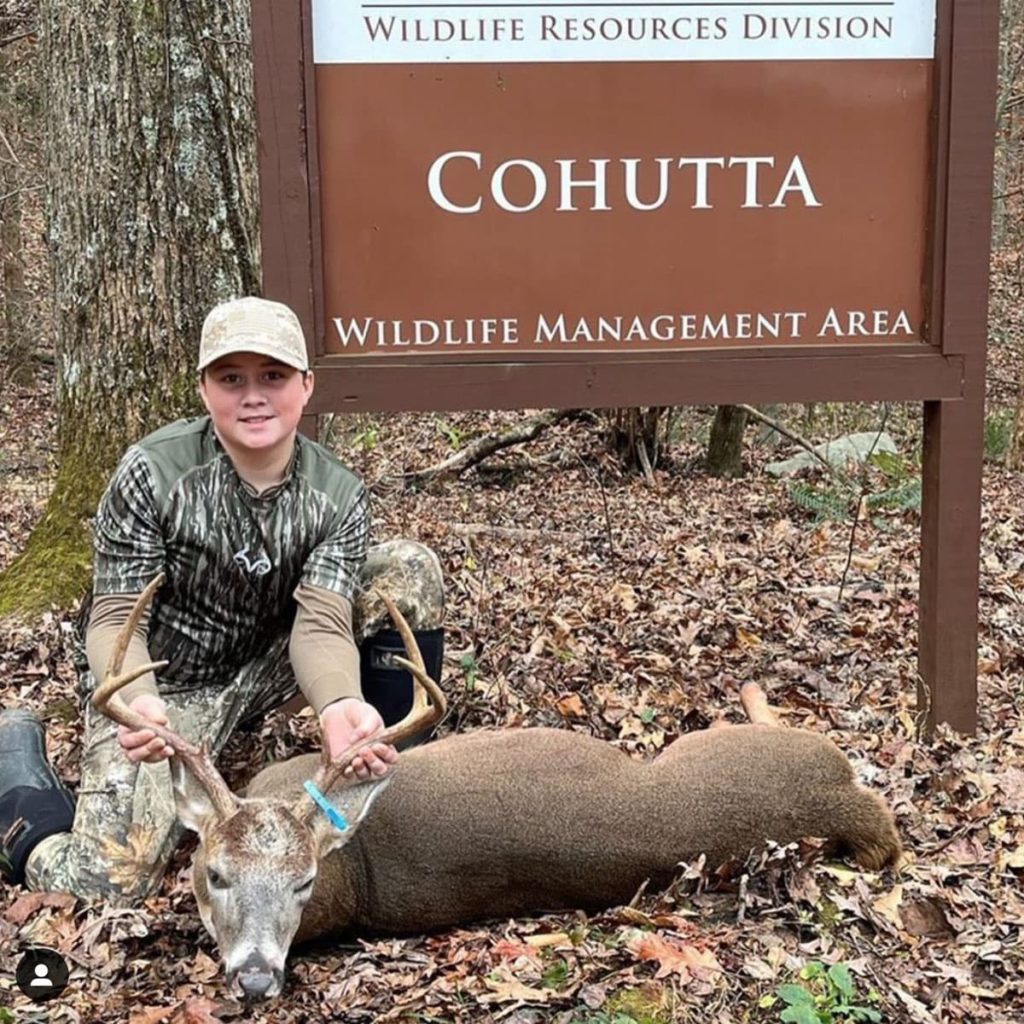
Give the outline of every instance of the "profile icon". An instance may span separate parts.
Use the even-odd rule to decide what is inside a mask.
[[[53,983],[49,977],[49,969],[46,963],[40,962],[33,967],[35,977],[30,981],[30,987],[52,987]]]
[[[16,980],[19,988],[26,996],[34,1001],[40,1002],[55,998],[61,994],[67,986],[69,978],[69,968],[61,955],[55,950],[45,947],[32,947],[24,953],[16,968]]]

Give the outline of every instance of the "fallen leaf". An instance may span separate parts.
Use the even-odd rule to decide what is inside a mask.
[[[189,999],[179,1007],[169,1024],[222,1024],[212,1011],[217,1008],[217,1003],[204,997],[195,997]]]
[[[19,896],[4,913],[4,919],[15,925],[20,926],[30,917],[44,907],[68,910],[75,905],[76,897],[68,893],[40,891],[25,893]]]
[[[600,984],[591,984],[582,986],[579,992],[580,1001],[590,1009],[595,1010],[599,1009],[607,1000],[608,996],[608,986]]]
[[[155,1007],[151,1008],[145,1008],[132,1014],[129,1018],[128,1024],[158,1024],[167,1019],[175,1007]]]
[[[722,973],[722,967],[712,953],[690,945],[679,943],[655,933],[642,932],[634,929],[626,934],[625,946],[641,960],[653,960],[659,964],[655,977],[661,979],[670,974],[676,974],[684,985],[694,977],[706,980]]]
[[[509,1002],[538,1002],[543,1003],[549,1001],[555,993],[553,989],[540,989],[527,986],[514,977],[505,969],[501,968],[484,979],[484,984],[492,991],[477,997],[478,1002],[485,1004]]]
[[[199,949],[189,973],[190,979],[197,982],[209,982],[218,976],[220,972],[220,965],[204,952]]]
[[[761,958],[754,956],[750,956],[745,959],[742,970],[749,976],[761,981],[774,981],[777,975],[777,971],[771,965]]]
[[[634,611],[638,605],[638,601],[635,589],[630,585],[622,582],[618,582],[611,587],[610,595],[625,611],[630,612]]]
[[[954,934],[954,930],[950,924],[943,905],[937,898],[924,898],[909,901],[899,908],[899,915],[907,932],[915,936],[950,937]]]
[[[504,938],[496,942],[491,948],[492,956],[498,960],[515,960],[521,957],[526,957],[536,961],[537,954],[534,948],[521,941]]]
[[[852,566],[863,571],[873,572],[878,569],[881,562],[880,556],[876,555],[871,556],[861,555],[853,555],[850,560]]]
[[[903,896],[903,885],[895,885],[892,890],[872,903],[873,910],[900,929],[904,927],[900,911],[900,906]]]
[[[820,870],[829,875],[842,885],[849,886],[853,885],[861,873],[838,864],[822,864]]]
[[[572,717],[582,718],[586,716],[586,712],[581,699],[577,693],[571,693],[558,698],[555,702],[556,707],[563,717],[569,718]]]
[[[737,627],[736,633],[737,641],[740,647],[747,648],[755,648],[760,646],[763,642],[760,636],[741,627]]]

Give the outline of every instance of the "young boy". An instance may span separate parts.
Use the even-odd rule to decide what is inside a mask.
[[[363,483],[328,452],[296,430],[313,389],[301,324],[288,306],[258,298],[241,298],[214,307],[203,324],[199,357],[199,390],[208,416],[167,425],[129,448],[102,498],[96,519],[93,599],[86,636],[87,671],[81,685],[87,698],[105,671],[116,637],[143,587],[161,571],[167,578],[132,638],[123,668],[166,659],[159,678],[147,674],[124,689],[124,700],[154,723],[168,723],[192,742],[208,741],[217,754],[237,725],[259,719],[300,690],[319,717],[325,742],[332,755],[382,730],[382,714],[362,696],[359,640],[363,640],[362,683],[380,698],[388,722],[400,717],[412,695],[407,676],[398,688],[375,643],[387,613],[370,603],[370,583],[376,580],[394,597],[416,633],[432,676],[440,677],[442,597],[440,562],[424,545],[399,540],[368,551],[369,501]],[[140,899],[156,888],[182,831],[176,820],[166,744],[151,731],[118,727],[85,703],[86,731],[77,807],[46,761],[42,723],[29,711],[0,712],[0,836],[8,877],[36,889],[59,889],[81,896],[120,894]],[[399,756],[391,745],[374,744],[353,765],[357,777],[385,774]]]

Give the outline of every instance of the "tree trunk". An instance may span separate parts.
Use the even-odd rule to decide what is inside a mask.
[[[248,0],[197,0],[169,5],[142,0],[43,0],[41,17],[47,153],[47,200],[57,349],[58,473],[52,497],[22,556],[0,578],[0,612],[29,613],[82,596],[88,584],[90,557],[87,522],[118,459],[128,445],[159,425],[197,410],[195,363],[199,331],[206,311],[220,299],[258,292],[257,200]]]
[[[25,105],[19,102],[18,83],[29,77],[17,65],[19,44],[9,44],[0,48],[0,350],[3,354],[5,376],[13,384],[28,384],[32,379],[31,342],[26,328],[28,299],[24,273],[25,259],[22,224],[22,194],[28,183],[24,150],[20,144],[20,136],[25,129],[22,120],[26,116]]]
[[[710,475],[718,477],[738,477],[743,475],[742,450],[742,439],[748,416],[746,411],[730,405],[718,406],[711,429],[705,464],[706,470]]]
[[[642,470],[649,481],[653,478],[653,468],[658,466],[662,447],[667,441],[673,411],[672,407],[645,407],[612,410],[606,413],[611,445],[627,470]]]
[[[1012,424],[1011,433],[1005,460],[1006,465],[1009,469],[1018,470],[1024,467],[1024,358],[1019,360],[1018,377],[1019,382]]]

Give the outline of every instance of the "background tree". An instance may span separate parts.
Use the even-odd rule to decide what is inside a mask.
[[[53,602],[67,605],[87,588],[90,557],[88,524],[107,479],[126,446],[161,423],[196,410],[194,358],[202,318],[213,302],[259,289],[256,176],[248,0],[192,0],[188,3],[160,4],[137,0],[43,0],[40,6],[41,55],[46,135],[46,182],[57,363],[58,472],[52,497],[24,552],[0,578],[0,612],[33,612]]]
[[[705,460],[705,467],[710,475],[721,477],[738,477],[743,475],[742,442],[748,418],[748,412],[742,407],[730,405],[721,405],[716,408],[716,412],[711,426]]]
[[[993,243],[998,256],[1013,273],[1005,275],[1013,288],[999,292],[1000,276],[994,276],[993,300],[998,310],[1004,303],[1019,310],[1024,294],[1024,227],[1024,116],[1024,0],[1002,0],[998,86],[996,110],[996,141],[993,218]],[[1006,460],[1010,468],[1024,468],[1024,345],[1020,332],[1011,328],[996,333],[991,342],[1014,349],[1012,363],[1015,380],[1007,381],[1016,393]]]
[[[25,281],[25,230],[23,224],[26,202],[40,186],[38,179],[38,146],[34,143],[37,132],[39,92],[35,77],[27,66],[36,47],[34,34],[36,15],[35,5],[23,0],[11,0],[0,16],[0,345],[5,357],[6,375],[11,383],[25,384],[32,380],[36,353],[35,339],[39,328]]]
[[[607,411],[605,415],[611,447],[625,467],[642,471],[650,482],[653,478],[653,469],[658,466],[662,452],[669,444],[675,410],[671,407],[634,407]]]

